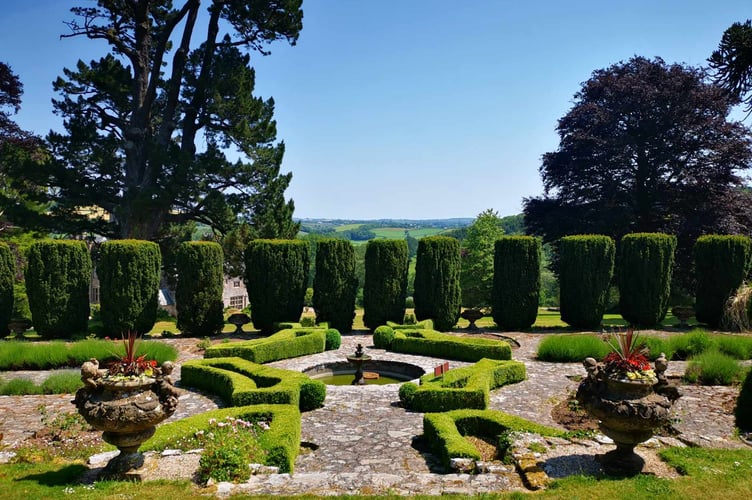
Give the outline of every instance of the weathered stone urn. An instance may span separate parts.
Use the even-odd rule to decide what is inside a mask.
[[[480,319],[485,315],[482,310],[478,308],[469,308],[462,311],[460,315],[461,317],[469,322],[467,329],[472,330],[477,330],[478,328],[475,322]]]
[[[79,412],[93,428],[103,431],[103,440],[117,447],[121,452],[111,460],[102,472],[102,476],[113,479],[127,477],[127,473],[139,468],[144,464],[144,456],[137,451],[141,444],[154,434],[156,425],[172,415],[176,410],[178,402],[178,392],[174,387],[170,376],[174,365],[169,361],[154,370],[152,376],[126,377],[107,377],[107,370],[99,369],[96,360],[85,362],[81,369],[84,387],[78,390],[73,401]]]
[[[635,446],[651,438],[656,429],[668,423],[671,418],[671,407],[680,394],[677,388],[669,385],[665,375],[668,363],[662,352],[655,364],[655,378],[631,380],[626,378],[617,378],[606,372],[604,365],[591,358],[587,358],[584,362],[588,375],[579,385],[576,397],[579,402],[591,415],[599,420],[600,430],[615,442],[616,448],[599,458],[605,471],[610,475],[627,476],[638,474],[644,466],[644,460],[634,452]]]

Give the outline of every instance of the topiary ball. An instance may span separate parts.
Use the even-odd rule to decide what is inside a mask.
[[[375,348],[386,349],[386,350],[390,349],[392,342],[394,338],[394,331],[390,326],[383,325],[376,328],[373,335],[373,340]]]
[[[325,350],[335,350],[339,348],[341,344],[341,335],[337,329],[330,328],[326,330],[325,335],[326,335],[325,344]]]
[[[326,396],[326,385],[320,381],[311,379],[306,381],[301,385],[300,392],[299,407],[301,411],[309,411],[318,408],[322,406]]]
[[[400,386],[399,391],[399,398],[401,403],[403,407],[407,408],[409,407],[414,395],[418,389],[418,386],[414,383],[410,382],[406,382]]]

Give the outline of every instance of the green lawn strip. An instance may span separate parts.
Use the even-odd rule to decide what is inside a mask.
[[[261,446],[267,453],[265,461],[267,465],[279,466],[281,472],[292,472],[294,468],[294,463],[300,448],[301,426],[300,412],[295,406],[287,404],[268,404],[266,405],[251,405],[213,410],[173,422],[158,426],[156,434],[141,446],[142,451],[154,450],[159,451],[170,449],[180,448],[181,441],[187,441],[199,431],[207,431],[209,427],[209,419],[224,420],[228,416],[249,421],[268,420],[270,424],[270,428],[262,433],[259,439]]]
[[[515,361],[503,361],[487,359],[483,359],[471,366],[453,369],[440,376],[429,374],[422,376],[420,382],[403,402],[410,410],[422,412],[438,412],[465,408],[484,409],[488,406],[490,390],[509,384],[519,382],[526,378],[526,369],[523,363]]]
[[[506,431],[517,431],[530,432],[546,436],[566,436],[565,432],[495,410],[482,410],[465,409],[439,413],[425,413],[423,421],[423,433],[431,447],[448,469],[451,458],[471,458],[477,460],[482,457],[474,445],[463,436],[470,435],[497,436]]]
[[[326,330],[322,328],[290,328],[278,332],[266,338],[217,344],[210,347],[205,351],[205,358],[230,357],[239,357],[259,364],[306,355],[324,352],[326,343]]]
[[[752,337],[742,335],[720,334],[710,334],[701,329],[696,329],[686,333],[677,335],[673,334],[667,337],[658,337],[650,335],[640,335],[650,350],[650,358],[655,359],[662,351],[670,359],[678,359],[682,360],[715,349],[737,359],[750,359],[752,355]],[[553,362],[577,362],[582,360],[586,357],[602,358],[610,349],[607,343],[603,341],[599,335],[583,334],[557,334],[546,336],[539,345],[537,356],[539,360]]]
[[[200,498],[200,489],[189,480],[173,481],[151,481],[143,483],[115,481],[99,481],[90,485],[81,484],[80,479],[83,473],[89,468],[81,462],[60,462],[34,463],[36,464],[22,463],[0,465],[0,497],[4,500],[19,500],[73,498],[87,500],[126,498],[137,498],[141,500],[162,500],[166,498]]]
[[[123,356],[124,350],[123,343],[119,341],[91,339],[73,342],[54,341],[50,342],[4,341],[0,344],[0,370],[41,370],[65,367],[75,367],[92,358],[98,359],[103,367],[108,362]],[[139,343],[137,353],[161,363],[167,360],[174,361],[177,357],[177,350],[173,347],[157,341],[144,341]]]
[[[389,348],[390,351],[408,354],[415,354],[462,361],[475,362],[485,358],[505,360],[511,360],[511,348],[507,342],[498,340],[468,337],[459,337],[425,329],[394,330],[394,337]]]
[[[256,404],[289,404],[299,408],[304,412],[321,406],[326,394],[326,386],[322,382],[311,379],[306,375],[299,372],[281,369],[258,364],[236,357],[189,360],[183,364],[181,370],[181,385],[202,389],[222,397],[226,404],[234,406],[244,406]]]

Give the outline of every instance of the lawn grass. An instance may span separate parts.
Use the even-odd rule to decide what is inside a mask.
[[[752,482],[748,479],[752,471],[752,450],[719,450],[699,448],[669,448],[660,452],[662,458],[684,475],[673,480],[646,475],[625,479],[573,476],[553,481],[547,490],[527,493],[517,492],[482,495],[487,499],[554,498],[589,499],[651,499],[704,498],[719,494],[728,499],[752,498]],[[141,483],[101,481],[89,486],[79,484],[78,479],[87,467],[80,462],[54,461],[52,463],[0,465],[0,490],[3,499],[14,500],[68,497],[87,500],[92,499],[136,498],[143,500],[170,498],[204,498],[213,490],[200,488],[187,481],[152,481]],[[269,495],[232,495],[232,499],[269,499]],[[460,495],[444,495],[440,496],[418,495],[413,499],[440,498],[468,498]],[[371,496],[351,495],[346,498],[375,498]],[[307,495],[296,499],[318,497]],[[293,497],[274,496],[279,499]],[[381,498],[396,498],[388,495]]]

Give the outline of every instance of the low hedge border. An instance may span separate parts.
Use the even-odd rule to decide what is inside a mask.
[[[443,465],[449,470],[451,458],[469,458],[478,460],[482,457],[476,447],[463,436],[468,435],[499,436],[506,431],[515,431],[530,432],[546,436],[566,437],[565,432],[495,410],[483,410],[463,409],[440,413],[428,413],[424,415],[423,424],[423,434],[433,451],[441,460]]]
[[[511,346],[505,341],[480,338],[459,337],[425,329],[413,329],[411,330],[396,330],[388,350],[401,353],[423,355],[469,362],[476,362],[484,358],[503,360],[511,360]]]
[[[307,412],[322,405],[326,395],[326,385],[301,373],[257,364],[236,357],[189,360],[181,366],[181,383],[186,386],[195,387],[218,395],[229,405],[236,407],[263,404],[288,404]]]
[[[523,381],[526,377],[526,369],[523,363],[515,361],[503,361],[487,359],[482,359],[474,365],[450,370],[440,377],[429,373],[420,378],[421,385],[417,386],[409,382],[400,387],[400,398],[404,406],[410,410],[422,412],[436,412],[460,409],[484,409],[488,407],[490,390],[504,385]]]
[[[305,329],[293,328],[280,331],[266,338],[217,344],[206,349],[204,358],[238,357],[261,364],[279,360],[324,352],[326,347],[326,329],[318,328]]]
[[[149,450],[162,451],[169,448],[174,448],[175,443],[186,437],[192,437],[197,431],[209,429],[209,419],[213,418],[219,421],[224,420],[227,416],[249,420],[269,419],[271,427],[260,436],[260,446],[268,452],[265,459],[266,465],[278,466],[282,473],[292,473],[294,469],[294,463],[300,449],[301,431],[301,418],[300,413],[296,407],[291,405],[256,405],[218,409],[176,421],[158,426],[154,436],[144,443],[141,449],[145,451]]]

